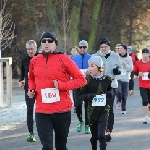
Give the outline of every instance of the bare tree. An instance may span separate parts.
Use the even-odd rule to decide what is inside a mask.
[[[6,4],[9,1],[7,0],[1,0],[0,7],[0,59],[2,58],[1,55],[1,51],[4,50],[11,45],[13,40],[15,36],[14,35],[15,26],[12,21],[12,19],[11,10],[8,14],[4,15],[4,12]],[[3,70],[2,63],[0,60],[0,104],[4,103],[3,102]]]
[[[3,0],[3,4],[1,4],[2,7],[0,11],[0,58],[1,56],[1,50],[5,50],[7,47],[11,45],[13,40],[15,36],[14,34],[15,26],[13,22],[12,23],[12,18],[11,11],[8,12],[8,14],[4,15],[4,11],[6,4],[8,0]]]
[[[67,33],[68,33],[70,29],[71,19],[71,15],[68,11],[69,7],[69,1],[67,0],[60,0],[60,5],[61,3],[60,7],[61,5],[60,9],[61,13],[63,16],[63,18],[61,22],[60,27],[63,32],[64,42],[64,50],[66,54],[67,44]]]

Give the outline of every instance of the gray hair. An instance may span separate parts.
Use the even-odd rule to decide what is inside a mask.
[[[33,44],[35,46],[37,46],[36,42],[33,40],[28,40],[26,43],[26,47]]]

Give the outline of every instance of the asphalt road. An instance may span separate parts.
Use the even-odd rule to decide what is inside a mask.
[[[107,143],[107,150],[150,150],[150,124],[142,124],[143,118],[142,111],[142,107],[141,99],[137,85],[137,81],[136,80],[135,91],[135,92],[133,96],[129,96],[127,102],[127,114],[125,115],[121,114],[119,110],[116,110],[114,105],[115,121],[114,128],[112,134],[112,141]],[[42,150],[41,145],[36,131],[36,127],[34,128],[37,141],[38,142],[32,143],[30,143],[26,142],[26,137],[28,133],[27,130],[26,123],[24,123],[20,125],[15,127],[14,129],[5,131],[1,133],[0,134],[0,150]],[[91,136],[90,134],[84,134],[84,132],[76,132],[76,127],[78,123],[78,122],[75,112],[74,114],[72,110],[72,121],[68,138],[68,141],[67,145],[69,150],[91,150],[91,146],[89,140]]]

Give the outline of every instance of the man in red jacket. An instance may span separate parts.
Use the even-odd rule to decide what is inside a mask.
[[[43,146],[42,150],[53,150],[53,129],[55,132],[55,144],[56,150],[67,150],[66,144],[70,125],[71,121],[71,111],[73,103],[72,102],[69,91],[75,89],[82,87],[87,83],[83,75],[74,62],[66,55],[61,52],[62,51],[57,50],[57,45],[58,43],[57,38],[55,33],[51,31],[43,32],[40,39],[42,50],[42,55],[38,55],[33,58],[30,62],[29,71],[29,87],[28,96],[31,98],[35,96],[36,101],[36,105],[35,114],[37,130],[41,143]],[[70,80],[70,78],[71,77],[74,79]]]
[[[138,72],[139,80],[139,87],[140,93],[142,100],[142,105],[144,117],[143,124],[147,124],[150,120],[148,116],[148,110],[149,112],[148,105],[149,103],[150,105],[150,67],[149,50],[146,48],[145,47],[142,51],[142,59],[136,62],[134,67],[134,71],[136,75]]]

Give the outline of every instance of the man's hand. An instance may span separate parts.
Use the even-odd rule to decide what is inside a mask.
[[[33,90],[29,90],[27,94],[29,97],[30,98],[34,98],[35,94],[35,91]]]
[[[19,87],[25,86],[23,85],[25,84],[24,80],[19,82]]]

